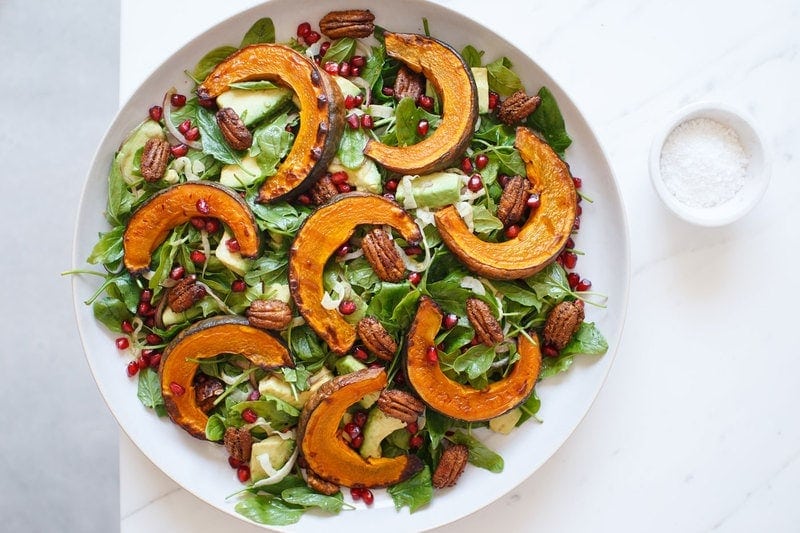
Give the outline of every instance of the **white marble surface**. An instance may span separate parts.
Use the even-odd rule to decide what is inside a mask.
[[[493,2],[439,0],[504,35],[529,54],[555,78],[581,108],[606,149],[622,189],[631,225],[633,279],[627,326],[614,366],[593,408],[568,442],[533,476],[502,499],[440,531],[483,531],[502,528],[511,531],[797,531],[800,527],[800,416],[800,352],[793,342],[796,273],[800,257],[800,211],[798,207],[800,164],[795,156],[800,146],[800,6],[793,0],[752,3],[711,0],[669,2],[585,0],[527,2],[498,0]],[[647,160],[650,140],[660,124],[679,107],[700,100],[716,100],[739,107],[754,117],[773,157],[772,183],[759,206],[747,217],[725,228],[702,229],[677,220],[660,204],[649,183]],[[122,0],[120,96],[130,94],[147,73],[181,44],[223,18],[257,2]],[[125,533],[145,531],[259,531],[202,503],[158,472],[123,435],[120,440],[121,530]]]

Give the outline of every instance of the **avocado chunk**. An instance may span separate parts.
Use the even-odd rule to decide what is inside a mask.
[[[220,178],[220,184],[228,186],[235,189],[243,189],[252,185],[258,180],[264,177],[265,175],[259,165],[256,158],[251,156],[246,156],[241,159],[240,164],[228,164],[222,167]]]
[[[483,114],[489,112],[489,96],[488,73],[488,69],[484,67],[473,67],[471,70],[476,84],[478,100],[478,113]]]
[[[296,394],[291,385],[287,382],[278,374],[269,374],[259,382],[258,386],[259,392],[263,395],[267,395],[276,397],[297,408],[301,409],[316,390],[320,388],[322,384],[333,378],[333,374],[326,367],[322,367],[319,371],[309,378],[309,389]]]
[[[363,442],[359,450],[362,457],[367,458],[377,458],[382,456],[381,443],[388,435],[397,430],[406,427],[406,423],[396,418],[389,416],[377,407],[373,407],[370,411],[362,433],[364,438]]]
[[[234,238],[227,228],[226,228],[218,246],[215,251],[215,255],[218,260],[229,269],[239,275],[244,276],[249,269],[250,264],[248,259],[244,257],[238,252],[231,252],[228,247],[227,242]]]
[[[230,89],[220,94],[217,98],[217,103],[220,108],[230,107],[236,112],[246,126],[251,126],[271,115],[281,108],[283,104],[291,100],[293,95],[291,90],[280,87],[258,90]]]
[[[134,174],[134,168],[138,153],[140,153],[147,141],[152,138],[167,139],[159,123],[152,120],[147,120],[136,128],[122,144],[115,158],[115,162],[119,167],[123,178],[128,185],[141,181],[142,177],[138,174]]]
[[[489,426],[492,431],[503,434],[509,434],[515,427],[522,415],[522,411],[518,408],[515,408],[504,414],[489,420]]]
[[[250,465],[251,479],[255,482],[274,475],[289,462],[296,447],[296,441],[292,439],[285,439],[278,435],[273,435],[261,441],[253,444],[251,454]]]
[[[435,172],[430,174],[419,176],[415,178],[407,176],[403,178],[396,192],[396,198],[401,204],[405,203],[406,197],[409,191],[416,207],[436,208],[450,205],[459,201],[463,178],[461,174],[446,172]]]
[[[328,172],[333,173],[342,171],[348,175],[348,182],[353,185],[359,190],[379,194],[382,192],[382,177],[376,164],[372,159],[365,158],[362,164],[358,167],[354,169],[350,169],[342,165],[336,159],[328,166]]]
[[[336,82],[340,90],[344,96],[358,96],[361,92],[361,88],[359,87],[349,80],[341,76],[333,76],[333,78]]]
[[[367,366],[351,355],[347,355],[338,359],[335,364],[335,367],[337,374],[341,375],[350,373],[365,369]]]

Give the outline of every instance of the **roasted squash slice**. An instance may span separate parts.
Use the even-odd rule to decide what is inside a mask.
[[[207,318],[195,323],[183,331],[165,348],[159,367],[162,393],[167,411],[171,419],[196,438],[205,439],[205,432],[208,416],[198,407],[195,396],[194,379],[198,366],[197,360],[214,357],[220,354],[239,354],[266,370],[272,370],[281,367],[293,367],[294,363],[288,349],[278,337],[266,331],[250,326],[246,318],[229,316]]]
[[[423,468],[423,462],[415,455],[402,455],[391,458],[363,458],[339,436],[339,425],[346,410],[368,394],[382,390],[387,385],[387,375],[383,368],[368,368],[359,371],[339,376],[323,384],[307,403],[302,411],[298,427],[298,436],[302,453],[309,467],[315,474],[332,483],[349,487],[363,487],[372,488],[392,485],[409,478]]]
[[[448,167],[458,158],[462,156],[468,145],[478,116],[478,102],[476,86],[470,69],[461,56],[447,44],[432,38],[420,35],[384,32],[387,55],[402,61],[411,70],[422,73],[435,88],[441,102],[442,115],[440,125],[432,134],[419,142],[409,146],[391,147],[371,138],[365,148],[364,153],[392,171],[404,174],[425,174]]]
[[[260,234],[253,214],[246,202],[233,190],[216,183],[204,182],[190,182],[174,185],[155,194],[138,208],[129,220],[123,235],[124,264],[131,273],[142,273],[149,269],[152,253],[166,238],[173,228],[188,221],[194,217],[211,217],[219,219],[229,227],[239,244],[242,256],[253,257],[258,255],[260,247]]]
[[[563,249],[571,233],[576,216],[576,193],[569,169],[547,143],[541,140],[529,129],[521,127],[517,129],[515,145],[525,163],[527,175],[532,191],[540,195],[540,205],[527,219],[517,237],[503,242],[493,243],[483,241],[471,233],[455,208],[450,206],[435,213],[435,222],[444,243],[470,270],[492,279],[517,279],[527,277],[539,271],[556,258]]]
[[[336,196],[328,203],[311,214],[300,228],[290,249],[289,270],[289,285],[294,300],[301,314],[309,325],[329,346],[336,353],[345,354],[355,342],[356,334],[354,326],[347,322],[336,309],[328,310],[322,306],[324,292],[322,275],[326,262],[352,235],[357,226],[367,224],[392,226],[409,242],[420,242],[421,232],[411,216],[394,202],[378,195],[368,193],[354,192]]]
[[[205,99],[214,98],[228,89],[231,83],[252,80],[268,80],[286,85],[294,91],[300,106],[300,125],[291,149],[274,176],[269,177],[260,188],[258,201],[264,203],[296,195],[312,185],[317,178],[325,172],[338,147],[338,143],[344,127],[344,102],[338,86],[323,69],[300,53],[286,46],[277,44],[256,44],[244,48],[234,53],[216,67],[197,89],[198,96]]]
[[[426,355],[429,346],[435,346],[435,338],[440,328],[443,315],[438,305],[428,297],[422,297],[414,320],[408,334],[405,363],[407,380],[422,400],[431,408],[451,418],[472,422],[489,420],[509,411],[527,399],[532,392],[539,375],[541,364],[541,353],[535,333],[531,333],[532,342],[524,334],[518,337],[519,359],[506,377],[489,385],[486,389],[480,390],[453,381],[443,373],[438,363],[429,361]]]

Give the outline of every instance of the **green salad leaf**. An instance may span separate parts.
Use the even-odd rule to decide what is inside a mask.
[[[271,18],[265,17],[256,21],[246,33],[243,38],[239,47],[240,49],[250,45],[264,43],[275,43],[275,29],[274,24]]]
[[[541,133],[544,138],[553,149],[562,157],[566,149],[571,145],[572,141],[566,130],[565,123],[562,114],[555,98],[547,87],[541,87],[537,95],[541,98],[540,106],[528,117],[527,122],[529,126]]]
[[[426,465],[422,470],[407,480],[394,485],[388,488],[387,492],[391,495],[396,509],[399,510],[407,506],[412,513],[430,502],[433,496],[433,489],[430,468]]]
[[[237,51],[237,48],[232,46],[221,46],[212,50],[203,56],[198,62],[191,74],[192,79],[202,81],[207,77],[215,67],[233,53]]]

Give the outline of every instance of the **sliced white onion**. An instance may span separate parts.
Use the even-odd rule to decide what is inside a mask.
[[[164,120],[167,129],[174,138],[180,142],[190,147],[198,150],[202,150],[202,144],[199,140],[193,141],[188,141],[185,137],[174,125],[171,119],[171,101],[170,103],[171,96],[177,92],[176,87],[171,87],[166,93],[162,105]]]
[[[337,260],[342,261],[349,261],[353,259],[355,259],[364,255],[363,248],[358,248],[358,249],[343,256],[339,258],[337,258]]]
[[[316,56],[320,54],[322,42],[321,40],[314,43],[307,48],[305,52],[306,56],[312,59]]]
[[[435,223],[434,214],[429,208],[420,207],[416,210],[415,215],[415,221],[421,230],[426,226],[431,225]]]
[[[328,310],[337,309],[342,300],[344,300],[350,289],[349,285],[339,279],[334,285],[331,290],[324,293],[321,303],[322,307]],[[335,293],[336,297],[331,296]]]
[[[305,324],[305,320],[303,317],[299,316],[294,318],[293,318],[291,322],[290,323],[290,327],[297,327],[301,326]]]
[[[210,287],[201,281],[197,281],[196,283],[201,286],[203,286],[206,290],[207,295],[211,297],[217,304],[222,311],[228,314],[234,315],[238,313],[236,313],[227,306],[223,300],[212,291]]]
[[[456,209],[463,220],[467,226],[470,232],[474,232],[473,213],[472,206],[469,202],[461,201],[454,204]]]
[[[285,478],[292,470],[298,456],[300,445],[296,445],[292,454],[284,465],[276,471],[269,462],[269,457],[266,453],[256,457],[264,470],[270,475],[266,478],[258,481],[253,484],[254,488],[276,484]],[[266,456],[266,460],[264,460],[264,456]]]
[[[372,104],[374,105],[369,105],[369,114],[374,117],[381,118],[391,118],[394,114],[394,110],[391,106]]]
[[[413,193],[411,182],[415,176],[405,175],[400,181],[398,187],[403,193],[403,205],[404,209],[408,210],[417,208],[417,206]]]
[[[411,258],[405,252],[395,241],[394,246],[402,260],[406,269],[412,272],[424,272],[429,266],[432,261],[432,257],[425,246],[425,259],[421,262]]]
[[[364,105],[369,106],[371,102],[371,87],[369,83],[364,79],[360,77],[353,77],[349,78],[352,83],[361,88],[365,90],[365,94]]]
[[[460,281],[460,286],[470,290],[476,294],[482,296],[486,294],[485,288],[483,284],[477,278],[470,276],[466,276]]]

